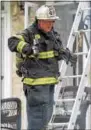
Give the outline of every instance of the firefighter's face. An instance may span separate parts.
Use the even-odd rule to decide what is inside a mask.
[[[50,32],[51,31],[55,21],[47,20],[38,20],[38,24],[39,28],[46,32]]]

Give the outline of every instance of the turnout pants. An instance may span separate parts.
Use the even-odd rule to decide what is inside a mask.
[[[37,86],[33,86],[25,85],[25,83],[23,87],[24,91],[24,92],[26,96],[27,104],[26,108],[27,106],[27,112],[28,126],[28,130],[45,130],[48,123],[49,122],[52,115],[53,110],[54,98],[54,85],[49,85]]]

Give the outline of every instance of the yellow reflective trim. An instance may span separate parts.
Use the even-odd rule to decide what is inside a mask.
[[[39,58],[43,59],[46,58],[50,58],[54,57],[54,51],[48,51],[46,52],[40,52],[39,54]]]
[[[16,62],[22,62],[23,60],[23,59],[16,56]]]
[[[22,50],[25,45],[26,45],[26,42],[22,41],[20,41],[17,46],[17,51],[21,53],[22,53]]]
[[[19,40],[25,41],[24,37],[21,35],[14,35],[15,37],[21,39]]]
[[[36,34],[35,37],[35,39],[40,39],[40,35],[38,34]]]
[[[23,83],[30,85],[41,85],[50,84],[54,84],[58,83],[58,80],[56,78],[52,77],[48,77],[44,78],[39,78],[35,79],[31,78],[24,78]]]
[[[46,52],[40,52],[38,56],[37,57],[37,58],[42,59],[52,58],[55,57],[54,51],[48,51]],[[34,57],[36,57],[34,55],[30,55],[29,58]]]
[[[54,51],[54,55],[57,56],[59,55],[57,51]]]

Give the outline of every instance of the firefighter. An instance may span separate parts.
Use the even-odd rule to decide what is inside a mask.
[[[53,26],[56,20],[60,18],[56,15],[55,8],[52,6],[43,5],[36,11],[36,15],[35,20],[33,24],[16,35],[9,38],[8,41],[8,46],[11,51],[12,52],[16,52],[23,55],[24,57],[23,63],[19,69],[21,71],[23,78],[23,88],[26,98],[27,103],[26,108],[27,108],[28,130],[42,130],[46,129],[46,127],[52,115],[53,110],[54,98],[54,87],[58,82],[59,71],[58,62],[60,60],[65,60],[68,64],[69,62],[73,65],[75,65],[77,57],[71,53],[68,48],[64,49],[58,33],[54,30]]]

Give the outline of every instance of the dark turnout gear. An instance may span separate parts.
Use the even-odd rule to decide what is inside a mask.
[[[20,77],[22,77],[21,67],[22,67],[24,60],[24,58],[22,54],[17,52],[16,55],[16,69],[17,67],[16,74]]]
[[[26,54],[26,55],[21,71],[22,69],[22,73],[24,77],[23,83],[24,82],[25,84],[34,85],[38,85],[51,84],[55,84],[58,82],[57,78],[59,73],[58,72],[58,60],[63,59],[63,55],[64,57],[64,58],[68,59],[69,62],[70,60],[71,53],[67,54],[65,49],[65,53],[61,53],[63,49],[63,47],[62,43],[59,38],[59,35],[54,31],[53,31],[49,33],[45,33],[39,29],[38,28],[36,24],[33,24],[33,25],[26,29],[16,36],[11,36],[13,37],[9,38],[8,45],[11,51],[14,51],[22,54]],[[32,48],[34,45],[34,39],[38,39],[37,40],[39,44],[38,46],[39,52],[39,53],[37,57],[33,54]],[[31,55],[28,56],[28,55],[30,51]],[[56,39],[57,42],[54,40]],[[54,39],[54,37],[55,35],[55,39]]]
[[[8,41],[8,44],[9,48],[12,52],[16,52],[18,57],[17,60],[17,67],[22,74],[24,78],[23,77],[24,91],[26,96],[27,102],[27,107],[28,125],[28,129],[33,130],[41,130],[45,128],[45,127],[48,123],[51,117],[53,109],[53,103],[54,85],[59,82],[58,81],[59,71],[58,64],[58,60],[62,60],[66,59],[67,63],[68,61],[72,62],[74,61],[74,57],[72,60],[72,56],[69,50],[67,53],[67,50],[63,48],[63,46],[58,34],[53,30],[50,32],[46,33],[39,29],[36,22],[33,25],[24,30],[20,33],[15,36],[10,37]],[[20,61],[20,65],[19,63]]]
[[[11,36],[13,37],[9,38],[8,45],[11,51],[13,51],[18,52],[22,54],[23,52],[23,50],[26,45],[26,44],[30,44],[31,49],[33,45],[33,41],[35,38],[38,39],[39,43],[39,54],[37,58],[33,54],[33,52],[28,58],[28,55],[27,54],[21,70],[24,77],[24,83],[27,84],[33,85],[48,84],[53,84],[57,83],[58,67],[57,61],[55,56],[54,53],[55,50],[54,49],[53,44],[55,44],[53,40],[51,40],[51,38],[44,33],[41,32],[43,31],[38,30],[38,29],[34,24],[33,26],[26,29],[20,34],[16,37],[17,36]],[[20,38],[23,37],[22,39]],[[19,37],[20,36],[22,37]]]
[[[64,49],[61,43],[61,47],[60,44],[61,42],[59,38],[59,36],[55,31],[56,35],[56,37],[53,32],[51,32],[55,42],[55,46],[57,46],[55,48],[57,52],[58,50],[59,56],[59,60],[61,60],[61,59],[66,61],[67,65],[70,61],[71,63],[71,65],[74,66],[76,64],[77,60],[77,56],[71,53],[69,49],[68,48]]]
[[[54,92],[54,85],[50,85],[38,86],[31,86],[31,87],[27,85],[25,85],[23,86],[25,94],[27,98],[27,110],[28,126],[28,130],[43,130],[41,129],[45,130],[46,126],[48,123],[51,117],[53,110],[54,98],[53,100]]]
[[[16,74],[20,77],[22,77],[22,72],[18,70],[16,70]]]
[[[72,54],[71,55],[71,56],[69,60],[70,61],[72,66],[75,66],[77,61],[77,56]]]
[[[77,56],[70,53],[70,51],[67,47],[66,49],[61,49],[60,54],[62,54],[62,59],[64,59],[68,65],[69,61],[73,67],[76,63],[77,61]]]
[[[28,55],[32,54],[32,49],[29,44],[27,44],[23,47],[22,52],[22,53]]]

